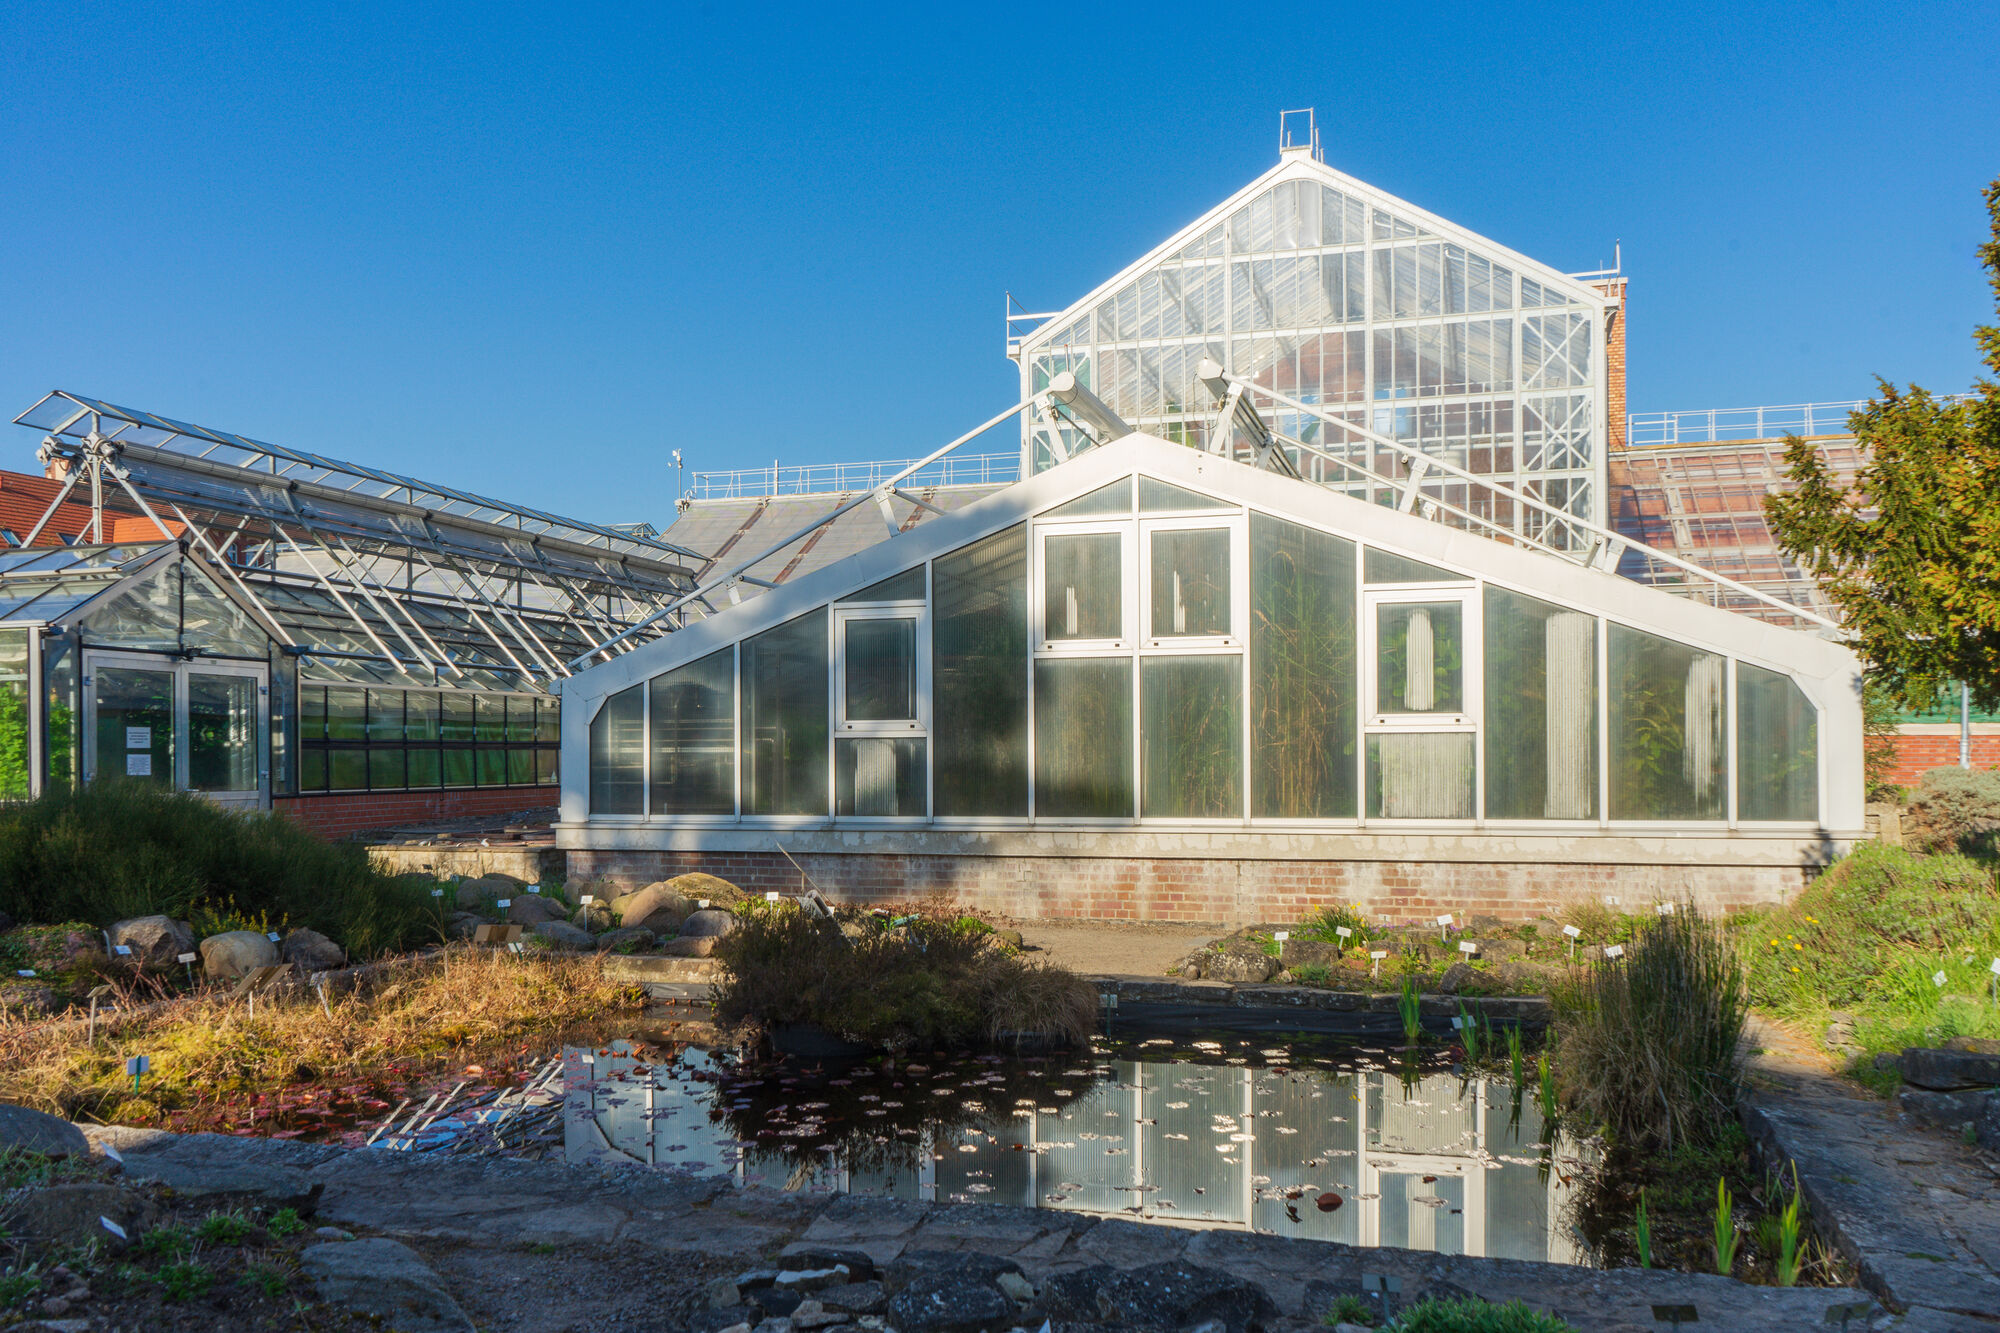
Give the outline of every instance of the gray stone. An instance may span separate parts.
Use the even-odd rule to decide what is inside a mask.
[[[1278,958],[1258,953],[1206,952],[1200,960],[1200,977],[1205,980],[1241,983],[1262,983],[1277,975],[1282,966]]]
[[[0,1102],[0,1149],[15,1149],[50,1156],[89,1156],[89,1144],[82,1132],[66,1120],[37,1110]]]
[[[1019,1264],[1002,1256],[954,1250],[915,1250],[905,1252],[888,1263],[884,1275],[886,1287],[893,1292],[927,1278],[949,1276],[973,1279],[989,1283],[1003,1273],[1022,1273]]]
[[[446,931],[450,938],[457,940],[472,940],[481,924],[486,924],[483,918],[475,912],[461,911],[453,914],[447,926]]]
[[[376,1318],[405,1333],[473,1333],[474,1325],[445,1288],[441,1280],[413,1250],[386,1238],[311,1245],[300,1255],[300,1266],[322,1300]]]
[[[600,900],[579,907],[570,917],[570,924],[594,934],[611,930],[615,923],[609,905]]]
[[[1446,969],[1437,986],[1437,991],[1442,994],[1449,995],[1459,994],[1479,976],[1478,972],[1467,963],[1459,960]]]
[[[115,922],[107,932],[113,946],[125,945],[131,949],[130,957],[135,963],[146,966],[169,967],[176,965],[179,955],[194,951],[194,938],[190,928],[163,915],[154,915]]]
[[[653,885],[615,899],[610,905],[611,914],[622,927],[645,927],[658,934],[676,932],[696,905],[662,885]]]
[[[862,1250],[806,1245],[795,1245],[787,1248],[778,1261],[779,1273],[845,1267],[852,1276],[852,1281],[859,1282],[874,1278],[878,1273],[873,1259]]]
[[[1024,947],[1024,937],[1020,931],[1011,929],[996,929],[993,936],[999,941],[1017,949]]]
[[[790,1328],[796,1330],[813,1330],[832,1325],[844,1324],[847,1320],[846,1312],[828,1311],[819,1301],[809,1298],[801,1303],[788,1317]]]
[[[459,884],[456,894],[456,905],[461,909],[484,909],[496,900],[510,898],[522,892],[525,886],[522,881],[509,876],[495,874],[464,881]]]
[[[990,1281],[949,1273],[931,1273],[916,1279],[890,1299],[886,1313],[889,1324],[903,1333],[980,1333],[1008,1328],[1018,1319],[1018,1308],[1011,1299]]]
[[[234,979],[243,977],[256,968],[275,965],[279,962],[278,946],[262,934],[251,931],[230,931],[207,937],[201,941],[199,948],[203,969],[212,978]]]
[[[693,872],[648,886],[662,889],[687,901],[692,907],[705,900],[716,906],[732,908],[749,896],[734,884],[709,874]]]
[[[660,952],[667,957],[704,958],[712,956],[716,945],[716,937],[709,936],[675,938],[659,948]]]
[[[1901,1054],[1898,1065],[1903,1080],[1918,1087],[1947,1091],[1970,1088],[2000,1086],[2000,1054],[1928,1048],[1907,1048]]]
[[[8,1204],[7,1228],[10,1234],[51,1250],[77,1248],[94,1241],[116,1251],[138,1240],[143,1231],[157,1220],[158,1210],[151,1201],[135,1191],[119,1186],[95,1183],[75,1183],[27,1191]],[[106,1218],[126,1232],[123,1239],[103,1225]]]
[[[1101,1317],[1137,1328],[1176,1330],[1211,1320],[1221,1320],[1230,1333],[1248,1333],[1277,1318],[1277,1307],[1260,1286],[1226,1272],[1181,1261],[1171,1261],[1146,1266],[1114,1277],[1105,1283],[1098,1294]]]
[[[682,922],[679,933],[684,938],[702,938],[723,936],[734,930],[737,925],[734,916],[726,910],[710,908],[695,911]]]
[[[557,948],[576,950],[587,950],[593,947],[594,941],[588,932],[561,920],[552,920],[538,923],[532,926],[529,933]]]
[[[307,973],[336,969],[345,963],[344,949],[323,934],[306,928],[296,928],[287,933],[280,945],[279,952],[281,960],[293,964],[300,972]]]
[[[1034,1299],[1035,1287],[1024,1275],[1014,1272],[1003,1272],[995,1277],[994,1284],[1005,1294],[1020,1304],[1025,1305]]]
[[[724,1309],[739,1306],[742,1301],[742,1294],[736,1281],[729,1278],[720,1278],[709,1283],[705,1289],[705,1293],[710,1309]]]
[[[542,896],[521,892],[512,897],[506,915],[507,922],[531,927],[546,923],[562,922],[566,914],[563,904]]]
[[[656,937],[652,931],[644,928],[620,928],[607,931],[595,938],[595,945],[600,951],[617,949],[628,944],[637,949],[649,948],[654,944]]]
[[[844,1311],[851,1315],[878,1313],[885,1307],[888,1297],[880,1282],[866,1281],[825,1288],[814,1294],[816,1298],[825,1309]]]

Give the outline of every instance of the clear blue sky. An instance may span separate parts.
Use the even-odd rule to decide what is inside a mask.
[[[1588,6],[1283,5],[694,7],[50,4],[17,2],[0,18],[0,404],[9,419],[51,386],[611,522],[670,514],[674,446],[697,468],[914,455],[1011,403],[1015,374],[1002,355],[1002,292],[1059,309],[1274,162],[1278,108],[1318,106],[1328,163],[1561,268],[1598,268],[1621,238],[1630,288],[1631,406],[1635,411],[1865,397],[1876,374],[1959,391],[1976,373],[1970,325],[1993,312],[1972,252],[1984,233],[1979,188],[2000,171],[2000,6],[1982,3]],[[0,466],[31,467],[32,434],[8,426]]]

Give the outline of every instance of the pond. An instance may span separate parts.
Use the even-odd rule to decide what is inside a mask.
[[[1592,1261],[1568,1220],[1578,1153],[1538,1112],[1532,1087],[1517,1093],[1509,1076],[1466,1075],[1444,1054],[1410,1064],[1387,1031],[1357,1031],[1349,1014],[1344,1032],[1299,1031],[1300,1015],[1152,1013],[1130,1008],[1090,1050],[1046,1058],[957,1055],[847,1062],[746,1061],[731,1053],[623,1041],[564,1050],[562,1150],[573,1161],[621,1162],[669,1172],[720,1173],[772,1188],[1061,1209],[1179,1226],[1232,1228],[1357,1244],[1567,1263]]]

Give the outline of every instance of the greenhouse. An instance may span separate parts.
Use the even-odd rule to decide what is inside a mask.
[[[1105,876],[1108,914],[1226,919],[1172,884],[1190,860],[1227,863],[1238,908],[1334,880],[1377,902],[1523,894],[1557,862],[1590,862],[1594,888],[1736,901],[1770,898],[1862,824],[1858,663],[1837,643],[1636,585],[1613,574],[1143,434],[1132,434],[564,681],[564,842],[598,872],[636,877],[698,863],[813,877],[887,896],[939,886],[1000,906],[1064,891],[1040,872]]]

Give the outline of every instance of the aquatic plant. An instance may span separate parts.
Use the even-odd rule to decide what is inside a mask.
[[[1506,1038],[1513,1085],[1517,1096],[1525,1084],[1525,1066],[1521,1023],[1517,1022],[1506,1029]]]
[[[1635,1235],[1640,1265],[1644,1268],[1652,1268],[1652,1238],[1646,1203],[1644,1187],[1640,1191],[1635,1216]]]
[[[1559,1109],[1557,1085],[1548,1053],[1544,1051],[1538,1054],[1537,1061],[1538,1087],[1538,1104],[1544,1122],[1552,1122],[1558,1117]]]
[[[1421,1020],[1421,1001],[1415,978],[1406,974],[1402,981],[1398,999],[1398,1009],[1404,1032],[1406,1045],[1413,1047],[1420,1043],[1423,1035]]]
[[[1461,1001],[1459,1007],[1459,1030],[1467,1064],[1476,1064],[1481,1060],[1482,1046],[1481,1017],[1475,1017]]]
[[[1714,1252],[1717,1273],[1725,1277],[1731,1274],[1741,1239],[1734,1222],[1732,1199],[1725,1179],[1718,1178],[1717,1197],[1714,1220]]]
[[[1741,1045],[1747,1002],[1742,964],[1719,930],[1689,904],[1678,911],[1642,921],[1623,960],[1595,963],[1573,988],[1556,994],[1555,1045],[1568,1109],[1635,1152],[1709,1143],[1733,1117],[1740,1089]]]
[[[1793,1286],[1797,1284],[1800,1268],[1800,1245],[1803,1222],[1801,1193],[1798,1183],[1795,1162],[1792,1166],[1793,1186],[1789,1200],[1779,1218],[1780,1237],[1775,1269],[1776,1282],[1781,1286]]]

